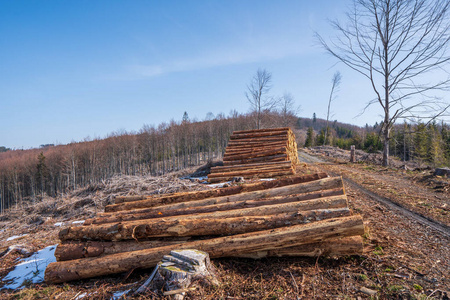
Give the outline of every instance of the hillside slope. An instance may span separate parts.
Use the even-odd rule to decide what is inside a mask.
[[[363,215],[367,229],[365,236],[365,255],[336,259],[324,257],[313,258],[272,258],[256,261],[249,259],[213,259],[223,283],[219,288],[201,288],[188,294],[188,299],[289,299],[370,298],[369,293],[374,292],[381,299],[444,299],[449,297],[450,241],[449,237],[391,209],[357,188],[347,185],[346,190],[349,200],[349,205],[354,211]],[[163,177],[142,177],[134,176],[116,177],[104,183],[86,188],[56,199],[47,198],[42,202],[22,210],[12,210],[0,218],[0,239],[2,248],[17,244],[29,245],[36,250],[58,243],[59,223],[69,224],[92,216],[110,202],[113,195],[161,193],[209,188],[193,180],[179,178],[186,174],[174,173]],[[382,168],[371,163],[349,164],[342,160],[328,158],[319,155],[315,163],[301,165],[297,168],[299,173],[311,173],[324,170],[350,177],[357,182],[377,193],[394,200],[407,198],[413,194],[421,199],[417,201],[424,207],[439,208],[441,223],[448,224],[448,217],[449,194],[427,185],[427,173]],[[131,273],[59,285],[33,284],[26,281],[23,290],[2,290],[0,296],[4,298],[39,299],[45,298],[74,299],[94,299],[109,298],[118,292],[138,287],[146,278],[152,270],[136,270]],[[12,253],[2,258],[0,276],[4,277],[14,266],[21,254]],[[145,294],[140,299],[159,299],[156,295]],[[447,184],[449,179],[431,178]],[[436,214],[430,213],[429,218],[438,218]],[[405,186],[398,184],[394,179],[401,180]],[[6,241],[16,235],[20,238]]]

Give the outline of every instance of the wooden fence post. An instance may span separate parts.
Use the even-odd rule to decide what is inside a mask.
[[[350,156],[350,161],[351,163],[355,163],[356,162],[355,151],[355,145],[351,145]]]

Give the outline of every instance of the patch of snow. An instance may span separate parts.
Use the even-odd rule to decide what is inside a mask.
[[[260,181],[269,181],[276,180],[274,178],[261,178]]]
[[[77,294],[75,299],[74,297],[73,300],[79,300],[84,298],[88,296],[92,296],[98,293],[96,292],[91,293],[83,292],[85,293]]]
[[[87,296],[87,295],[86,291],[85,293],[80,294],[73,300],[78,300],[83,298]]]
[[[115,300],[124,299],[126,298],[122,296],[124,296],[132,289],[127,289],[129,290],[122,291],[118,291],[112,294],[114,295],[109,299],[111,300]]]
[[[180,179],[195,180],[204,181],[202,180],[206,180],[209,178],[206,176],[201,176],[197,177],[191,176],[183,176],[185,177],[180,177]]]
[[[5,277],[1,280],[7,284],[0,289],[14,289],[23,288],[24,282],[33,283],[39,283],[44,281],[44,276],[46,268],[49,263],[56,262],[56,259],[54,255],[55,250],[57,245],[52,245],[36,252],[28,258],[21,259],[19,264]]]
[[[227,181],[227,182],[212,184],[210,184],[206,185],[213,188],[217,188],[222,187],[227,184],[230,184],[231,182],[232,181]]]
[[[56,227],[60,227],[64,225],[64,223],[62,222],[58,222],[53,225]]]
[[[84,220],[81,220],[77,221],[73,221],[72,224],[82,224],[86,221]]]
[[[21,234],[23,235],[18,235],[12,236],[6,239],[8,240],[5,241],[9,241],[17,239],[27,235],[29,234]]]

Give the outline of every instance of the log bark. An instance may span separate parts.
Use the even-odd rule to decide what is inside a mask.
[[[225,235],[231,235],[276,228],[307,223],[326,219],[349,216],[350,212],[348,207],[336,209],[323,209],[307,211],[294,211],[272,215],[250,216],[241,217],[197,219],[149,219],[119,223],[87,226],[69,227],[61,230],[59,236],[60,240],[103,240],[108,241],[137,240],[149,238],[162,237]]]
[[[327,173],[321,173],[302,175],[270,181],[264,181],[255,183],[245,184],[225,188],[191,192],[175,193],[166,195],[146,196],[146,200],[152,200],[148,207],[174,203],[183,202],[193,200],[198,200],[213,197],[218,197],[260,190],[270,189],[276,187],[280,187],[304,182],[308,182],[328,177]],[[125,202],[132,202],[137,201],[132,198],[124,196],[126,197],[116,197],[116,205]],[[107,205],[104,211],[108,211],[112,205]]]
[[[286,160],[290,160],[294,165],[299,163],[297,151],[297,145],[295,141],[295,136],[291,129],[275,129],[268,131],[261,131],[257,130],[244,133],[238,133],[234,132],[230,137],[224,157],[224,162],[232,160],[241,160],[241,163],[247,163],[258,162],[253,160],[248,161],[247,159],[253,159],[262,156],[273,156],[275,153],[266,153],[270,150],[274,150],[275,145],[282,145],[283,153],[287,156]],[[279,161],[280,159],[271,157],[269,161]]]
[[[268,162],[252,164],[237,165],[231,166],[224,166],[212,167],[211,169],[211,173],[217,173],[230,171],[241,170],[254,169],[258,169],[270,167],[291,167],[292,163],[289,161],[285,161],[281,162]]]
[[[303,210],[301,211],[320,209],[342,208],[347,207],[347,199],[345,195],[295,202],[273,205],[268,205],[255,207],[221,211],[217,211],[216,205],[207,206],[198,208],[196,213],[194,215],[190,209],[168,211],[164,213],[153,212],[137,214],[138,213],[122,214],[115,213],[108,216],[94,218],[86,220],[85,224],[94,224],[117,223],[127,221],[158,218],[173,219],[181,219],[181,214],[183,219],[221,218],[247,216],[254,216],[269,215],[281,213],[289,211]]]
[[[118,203],[126,201],[136,201],[143,200],[148,196],[142,195],[137,195],[133,196],[115,196],[114,199],[115,203]]]
[[[277,155],[281,154],[285,154],[287,151],[286,147],[281,147],[279,148],[275,148],[273,149],[271,148],[267,150],[256,152],[257,153],[241,154],[232,155],[223,158],[223,161],[230,161],[243,160],[252,159],[260,157],[265,157]]]
[[[261,178],[271,178],[283,176],[290,176],[296,173],[295,172],[292,168],[292,170],[286,171],[277,171],[259,172],[255,174],[251,175],[245,175],[237,174],[229,176],[223,177],[218,177],[208,178],[208,182],[211,183],[217,183],[222,182],[231,181],[236,177],[243,177],[244,179]]]
[[[184,243],[189,239],[183,237],[184,238],[158,240],[144,241],[137,242],[136,240],[116,242],[106,241],[65,241],[57,246],[55,253],[56,261],[64,261],[82,258],[103,256],[118,253],[134,251]]]
[[[319,242],[339,237],[361,235],[365,232],[361,215],[340,218],[332,219],[300,225],[280,228],[206,240],[189,242],[182,244],[116,254],[106,256],[51,263],[47,267],[45,273],[45,282],[50,283],[57,283],[125,272],[131,269],[154,267],[164,256],[174,249],[197,249],[209,253],[212,258],[233,256],[239,253],[248,253],[294,246]]]
[[[280,131],[282,132],[292,130],[288,127],[282,127],[278,128],[275,128],[259,129],[245,130],[233,131],[233,135],[236,134],[236,135],[243,134],[253,133],[264,132],[269,132]]]
[[[326,189],[342,188],[343,186],[341,177],[327,178],[322,178],[317,180],[302,182],[301,179],[306,179],[306,177],[289,180],[261,182],[254,185],[243,185],[225,189],[206,191],[201,191],[196,193],[202,193],[206,199],[202,202],[195,202],[201,200],[200,196],[195,196],[195,194],[186,194],[172,197],[160,198],[109,205],[105,207],[105,212],[114,212],[126,210],[132,210],[144,208],[149,208],[157,206],[165,205],[166,209],[178,203],[186,203],[182,206],[190,205],[191,207],[197,205],[194,203],[210,203],[202,205],[207,205],[219,203],[239,201],[253,199],[259,199],[276,196],[306,193]],[[210,197],[216,195],[220,197]],[[171,200],[171,202],[163,200]],[[308,179],[312,179],[310,176]]]
[[[207,177],[213,176],[220,173],[239,172],[245,173],[246,172],[260,171],[283,170],[287,170],[292,168],[293,166],[291,162],[292,161],[283,161],[279,162],[270,162],[276,164],[266,165],[267,163],[265,162],[251,166],[243,167],[241,164],[239,167],[233,166],[226,166],[213,170],[211,170],[211,173],[207,175],[209,176]]]
[[[173,245],[187,242],[189,238],[177,238],[177,240],[143,241],[123,241],[117,242],[87,241],[67,241],[58,245],[55,251],[55,256],[58,261],[63,261],[91,257],[103,257],[112,254],[162,247],[166,245]],[[307,257],[326,256],[337,257],[349,255],[359,255],[363,254],[363,244],[362,237],[358,236],[339,238],[324,242],[303,245],[299,246],[276,249],[244,254],[239,253],[234,257],[244,257],[258,259],[258,258],[278,256],[303,256]]]
[[[214,198],[189,202],[187,203],[180,203],[163,206],[133,210],[131,211],[121,211],[114,213],[102,213],[98,214],[98,217],[103,217],[133,214],[147,214],[154,213],[154,216],[161,217],[172,215],[171,211],[177,211],[176,215],[182,215],[218,211],[222,211],[255,207],[267,205],[272,205],[316,199],[342,195],[346,194],[342,188],[338,189],[326,190],[322,192],[315,192],[303,194],[277,196],[259,199],[255,199],[232,201],[233,200],[226,197]]]
[[[352,236],[350,237],[340,238],[322,242],[291,247],[289,247],[243,254],[238,253],[235,257],[258,259],[266,257],[283,257],[287,256],[294,257],[316,257],[320,256],[337,257],[352,255],[363,255],[363,240],[361,236]]]
[[[267,145],[269,143],[262,145],[259,146],[255,145],[249,145],[237,147],[228,147],[224,155],[224,158],[229,157],[241,155],[248,155],[257,154],[262,152],[271,151],[279,149],[282,151],[286,151],[288,146],[287,143],[278,143],[274,145]]]
[[[259,149],[270,148],[288,147],[290,143],[286,140],[282,140],[284,141],[261,142],[257,141],[255,142],[251,142],[241,143],[243,142],[230,141],[228,145],[227,146],[225,154],[230,154],[231,152],[246,151],[255,151]]]
[[[225,161],[223,162],[225,166],[229,166],[239,164],[243,164],[259,162],[269,162],[284,161],[288,161],[289,157],[284,153],[285,154],[281,154],[269,156],[251,158],[239,160]]]
[[[288,132],[284,131],[274,131],[272,132],[259,132],[251,133],[237,134],[233,134],[230,136],[230,140],[250,139],[261,138],[273,137],[282,138],[287,140],[288,138]]]
[[[263,142],[258,142],[260,141],[254,142],[236,142],[230,141],[227,146],[225,153],[226,154],[230,154],[234,152],[247,151],[251,151],[256,148],[277,147],[288,147],[289,145],[288,141],[282,140],[284,141]]]
[[[286,142],[287,140],[286,138],[282,137],[272,136],[274,137],[268,137],[250,138],[234,140],[230,140],[227,145],[229,144],[234,145],[248,145],[264,143]]]
[[[272,174],[291,174],[295,171],[293,169],[290,165],[289,167],[270,167],[262,169],[251,169],[244,171],[245,170],[232,171],[221,173],[212,173],[208,175],[208,180],[216,178],[227,177],[225,178],[240,177],[271,177]]]
[[[261,190],[220,197],[215,197],[199,200],[195,200],[156,206],[155,207],[153,199],[140,201],[109,205],[105,207],[105,212],[99,215],[105,215],[108,213],[133,210],[133,213],[139,213],[155,211],[163,213],[169,210],[174,210],[182,208],[202,206],[249,200],[265,199],[271,197],[295,195],[333,189],[341,189],[344,187],[341,177],[329,177],[313,181],[294,184],[265,190]],[[148,209],[140,211],[136,209]]]

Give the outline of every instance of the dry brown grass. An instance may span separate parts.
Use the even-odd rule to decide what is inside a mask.
[[[365,237],[365,255],[337,259],[322,257],[317,259],[307,258],[272,258],[255,261],[250,259],[218,259],[212,260],[223,283],[220,287],[203,286],[187,295],[188,299],[370,299],[370,296],[360,291],[363,286],[377,292],[375,299],[448,299],[450,248],[450,242],[429,229],[399,215],[393,213],[358,191],[347,188],[350,208],[363,215],[368,231]],[[60,228],[53,226],[55,222],[65,222],[82,219],[92,216],[112,200],[112,195],[125,195],[133,193],[154,193],[207,188],[194,182],[178,179],[178,174],[160,178],[143,178],[127,177],[115,178],[99,185],[82,189],[56,199],[45,198],[42,202],[24,211],[13,211],[0,222],[0,240],[4,241],[9,236],[27,233],[26,237],[6,243],[2,242],[2,246],[18,243],[29,243],[37,249],[58,243],[57,234]],[[33,285],[17,291],[0,291],[0,299],[75,299],[86,292],[84,299],[110,299],[115,292],[138,288],[146,279],[152,270],[136,270],[128,277],[124,274],[68,283],[59,285]],[[19,255],[11,254],[0,262],[0,277],[6,275]],[[165,299],[159,294],[146,293],[134,299]],[[319,166],[309,166],[298,169],[302,173],[312,173],[320,170]]]

